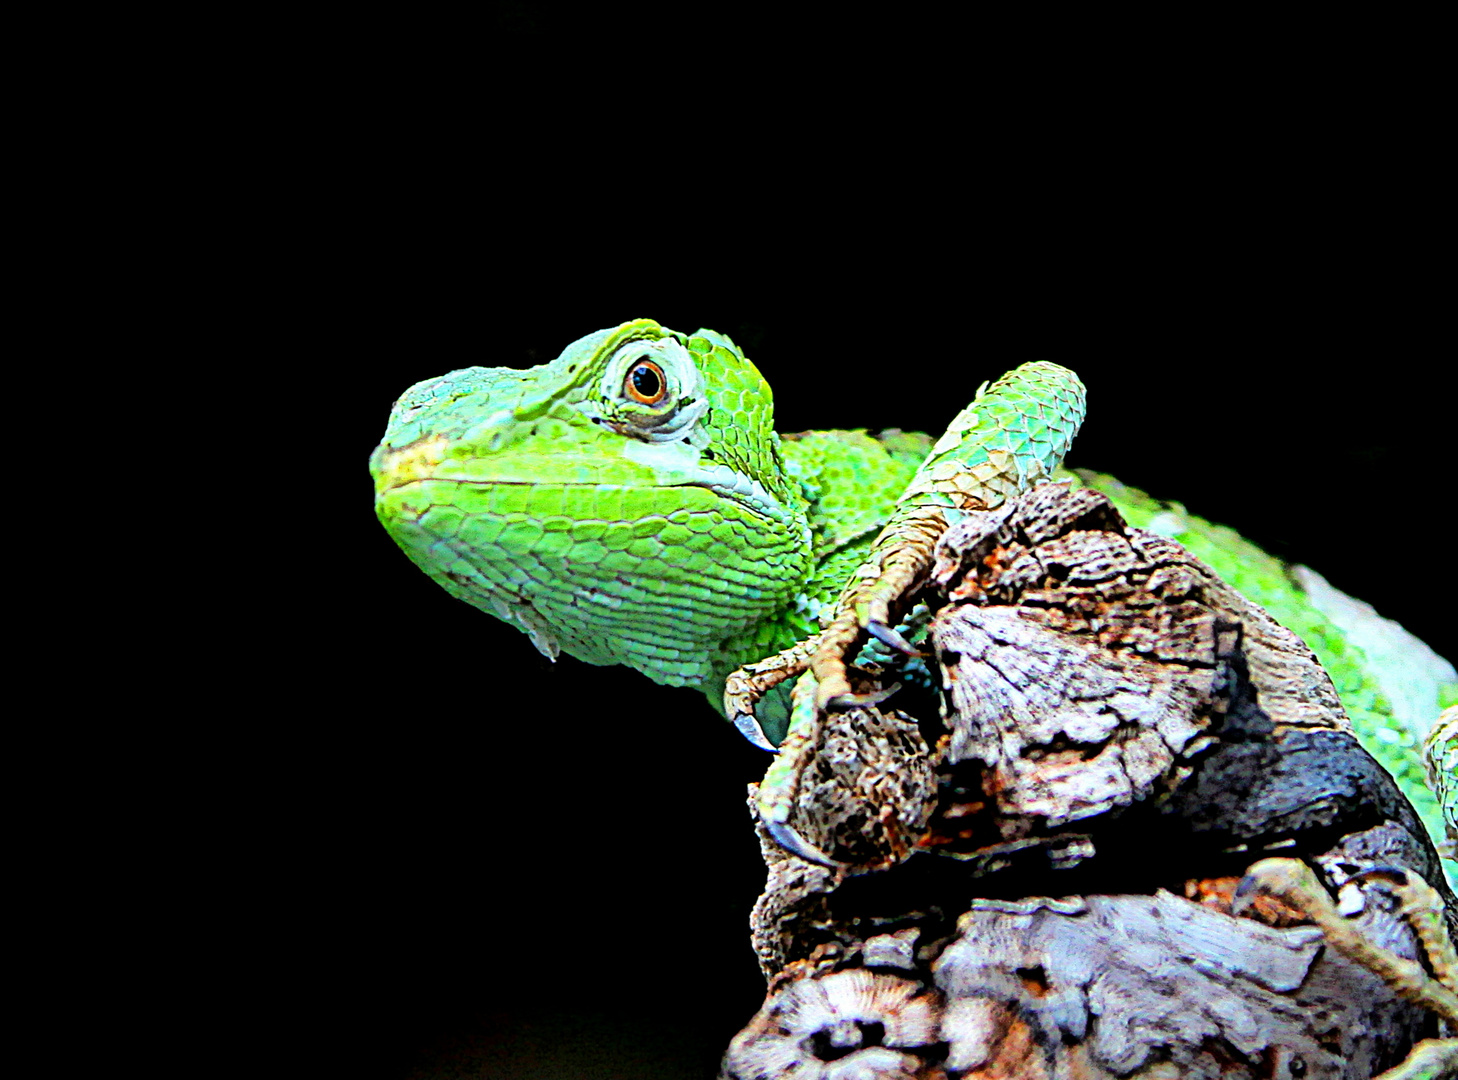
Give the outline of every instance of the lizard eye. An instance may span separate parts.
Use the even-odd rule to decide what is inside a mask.
[[[639,361],[630,368],[624,382],[624,393],[633,400],[648,405],[656,405],[663,401],[667,394],[667,381],[661,368],[654,362],[645,359]]]

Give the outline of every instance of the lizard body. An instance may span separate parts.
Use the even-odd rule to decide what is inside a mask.
[[[397,400],[384,439],[371,458],[378,517],[407,555],[451,594],[521,628],[549,658],[564,652],[592,664],[627,664],[658,682],[698,688],[722,711],[726,678],[744,665],[796,661],[774,678],[801,670],[840,616],[842,645],[881,619],[886,605],[873,580],[900,557],[896,535],[932,522],[915,548],[922,555],[961,507],[993,506],[1053,472],[1083,417],[1083,389],[1071,372],[1050,364],[1028,364],[983,390],[938,441],[916,434],[828,431],[781,437],[773,431],[773,394],[758,370],[729,339],[704,329],[691,336],[638,320],[574,341],[557,359],[529,370],[471,367],[418,384]],[[1422,781],[1422,716],[1397,716],[1395,680],[1379,678],[1360,645],[1291,581],[1289,570],[1235,535],[1090,473],[1083,480],[1108,494],[1133,525],[1173,534],[1233,585],[1306,639],[1332,675],[1362,742],[1394,775],[1440,841],[1444,809]],[[1417,690],[1431,720],[1458,697],[1458,680],[1446,664]],[[785,682],[759,705],[759,718],[775,738],[783,734],[790,701]]]

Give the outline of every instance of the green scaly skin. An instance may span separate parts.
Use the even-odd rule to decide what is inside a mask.
[[[527,370],[467,368],[418,384],[401,396],[371,462],[379,518],[408,556],[451,594],[522,629],[549,658],[564,652],[592,664],[625,664],[664,684],[697,687],[722,711],[725,678],[737,669],[802,645],[819,634],[887,523],[930,513],[948,522],[965,505],[995,505],[1056,467],[1082,416],[1082,386],[1056,364],[1025,365],[979,396],[935,445],[926,436],[835,431],[780,437],[773,432],[772,392],[756,368],[728,338],[703,329],[691,336],[638,320],[573,342],[555,361]],[[1447,784],[1442,809],[1422,778],[1418,733],[1396,719],[1371,664],[1290,580],[1285,567],[1228,531],[1184,515],[1171,533],[1226,580],[1304,638],[1331,673],[1363,744],[1388,767],[1439,839],[1458,794]],[[1108,478],[1087,477],[1138,527],[1171,509]],[[758,711],[775,735],[784,734],[790,695],[777,692]],[[1439,682],[1429,716],[1458,698],[1458,685]],[[661,376],[635,376],[644,360],[657,365]]]
[[[379,518],[409,556],[450,593],[517,626],[550,658],[564,652],[592,664],[627,664],[663,684],[698,687],[717,704],[728,672],[806,637],[917,467],[916,440],[887,445],[855,432],[813,433],[783,441],[773,432],[771,389],[732,342],[708,330],[689,337],[642,319],[577,341],[552,363],[527,371],[469,368],[414,386],[396,403],[385,439],[372,458]],[[645,359],[659,366],[668,393],[653,405],[634,400],[623,390],[628,372]]]

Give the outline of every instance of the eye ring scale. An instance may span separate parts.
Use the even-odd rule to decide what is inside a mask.
[[[624,380],[623,390],[626,396],[632,400],[649,406],[661,403],[668,394],[668,382],[661,367],[651,360],[641,359],[630,368]]]

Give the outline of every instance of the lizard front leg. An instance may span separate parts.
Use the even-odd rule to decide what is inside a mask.
[[[872,702],[853,691],[846,673],[847,661],[867,633],[904,652],[915,652],[894,629],[897,611],[928,576],[937,539],[967,511],[994,509],[1051,475],[1064,456],[1085,414],[1085,389],[1071,370],[1049,363],[1037,362],[1023,365],[980,390],[933,447],[901,497],[863,564],[851,575],[819,633],[783,651],[731,674],[725,684],[725,715],[742,730],[754,729],[754,705],[777,684],[807,671],[814,685],[801,688],[814,701],[794,710],[787,740],[799,755],[811,751],[815,719],[827,709],[843,709]],[[760,803],[768,823],[789,800],[783,786],[794,783],[801,770],[781,761],[761,787]],[[786,847],[814,852],[812,845],[791,839]]]

